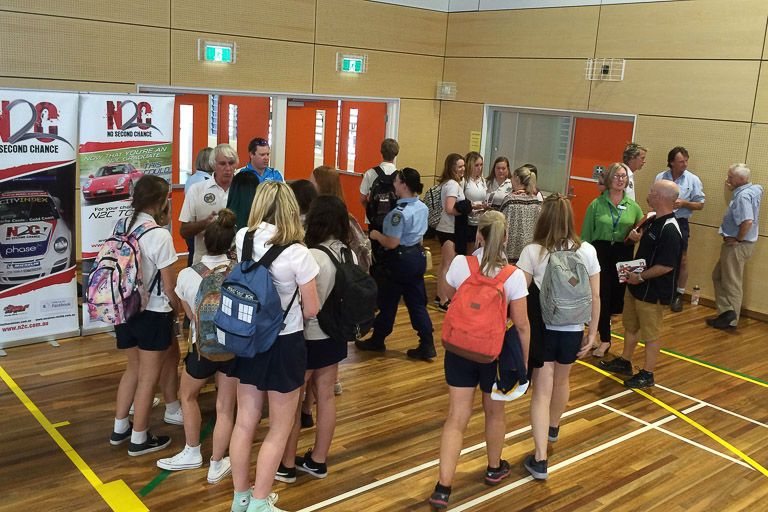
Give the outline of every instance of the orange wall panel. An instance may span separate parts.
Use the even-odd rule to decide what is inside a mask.
[[[361,226],[365,227],[365,212],[363,207],[359,200],[360,194],[359,190],[362,180],[362,176],[358,175],[352,175],[344,173],[340,173],[340,180],[342,187],[345,203],[349,211],[358,221]]]
[[[172,146],[172,183],[179,183],[179,133],[180,127],[179,110],[181,105],[193,105],[193,164],[198,152],[207,146],[207,131],[208,99],[208,95],[182,94],[176,96],[174,108],[174,115],[173,128],[174,132]]]
[[[218,143],[229,143],[229,105],[237,105],[237,151],[241,168],[249,162],[248,145],[253,138],[259,137],[267,139],[269,128],[270,106],[270,99],[266,97],[242,96],[220,96],[220,107],[218,131]]]

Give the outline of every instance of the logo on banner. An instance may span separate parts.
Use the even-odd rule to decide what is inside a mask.
[[[107,101],[106,106],[107,137],[152,137],[152,128],[162,134],[162,132],[159,128],[152,124],[152,107],[149,102],[143,101],[137,103],[130,100],[123,101]]]
[[[23,313],[29,308],[29,304],[23,305],[15,305],[9,304],[3,310],[6,316],[11,315]]]
[[[56,140],[61,141],[72,147],[71,143],[58,134],[59,109],[53,103],[45,101],[34,104],[22,98],[12,101],[3,100],[0,106],[0,141],[9,145],[0,146],[0,153],[58,153],[58,146],[49,144]],[[18,143],[29,140],[36,140],[42,144],[23,145]],[[14,126],[19,128],[13,131]]]

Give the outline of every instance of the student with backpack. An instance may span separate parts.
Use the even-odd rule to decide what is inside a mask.
[[[529,289],[528,314],[531,324],[531,345],[529,361],[529,373],[532,369],[531,423],[536,453],[526,456],[523,467],[536,479],[547,479],[547,441],[556,443],[559,433],[559,423],[569,398],[569,376],[571,368],[576,359],[585,356],[596,338],[600,307],[600,266],[595,248],[587,242],[582,242],[574,229],[572,208],[569,199],[559,194],[552,194],[545,199],[534,231],[533,242],[523,249],[517,264],[524,274]],[[589,323],[588,333],[584,333],[584,324]]]
[[[397,207],[388,214],[384,221],[383,233],[377,230],[370,231],[370,237],[385,249],[381,261],[383,279],[379,280],[378,299],[379,312],[373,325],[373,335],[368,339],[354,341],[359,350],[382,352],[386,350],[385,339],[392,332],[401,296],[408,310],[412,327],[418,332],[419,344],[417,348],[409,349],[406,354],[410,358],[429,361],[436,356],[433,338],[433,326],[426,309],[427,299],[424,278],[426,267],[426,255],[421,241],[427,229],[427,207],[416,197],[423,189],[418,170],[405,168],[395,173],[395,188],[399,197]]]
[[[334,391],[339,362],[347,357],[347,339],[343,336],[334,336],[322,328],[324,315],[333,300],[354,284],[343,282],[343,276],[359,274],[369,281],[375,299],[375,284],[372,278],[357,267],[354,255],[350,250],[348,244],[350,236],[347,207],[337,196],[321,195],[313,203],[307,215],[305,241],[320,269],[316,279],[317,290],[321,308],[318,318],[308,318],[304,325],[304,336],[306,340],[307,358],[306,382],[312,381],[317,402],[317,426],[313,446],[301,457],[296,457],[300,426],[300,415],[294,423],[293,430],[283,454],[283,458],[274,479],[288,483],[296,482],[296,469],[318,478],[325,478],[328,473],[326,463],[336,424],[336,409]],[[375,301],[370,301],[370,317],[373,318]],[[342,303],[341,308],[353,307]],[[355,298],[364,299],[355,292]],[[353,274],[346,273],[351,269]]]
[[[216,402],[216,419],[213,435],[213,446],[207,480],[211,485],[217,483],[230,473],[230,457],[225,457],[234,423],[237,379],[226,375],[232,364],[234,355],[219,348],[212,319],[220,300],[220,290],[223,280],[231,270],[231,262],[228,256],[234,237],[237,219],[235,213],[228,209],[221,209],[212,223],[207,226],[203,233],[207,251],[198,264],[180,271],[175,290],[187,315],[191,319],[189,352],[185,359],[185,369],[182,373],[179,393],[182,405],[186,443],[184,449],[175,456],[158,460],[157,467],[171,471],[200,468],[203,462],[200,440],[201,414],[197,400],[201,389],[210,377],[215,375],[217,389]]]
[[[243,292],[247,296],[252,292],[268,301],[267,294],[276,293],[283,312],[282,326],[276,339],[267,350],[250,357],[235,357],[229,375],[239,379],[237,386],[237,415],[229,449],[235,493],[231,508],[233,512],[255,512],[280,511],[274,505],[276,496],[270,494],[271,487],[294,422],[301,389],[304,383],[307,355],[303,333],[304,321],[318,314],[319,304],[315,280],[320,269],[308,249],[302,243],[304,234],[299,215],[299,208],[291,188],[283,182],[267,181],[258,185],[247,228],[240,229],[235,238],[238,260],[247,271],[262,259],[271,260],[261,264],[268,269],[275,292],[268,288]],[[249,479],[251,450],[255,430],[259,423],[265,399],[269,405],[269,429],[258,451],[255,482],[252,489]],[[243,303],[236,304],[232,300],[232,313],[249,324],[256,323],[261,308],[248,307]],[[237,288],[237,283],[229,283],[238,272],[237,267],[225,283],[222,292],[222,307],[230,287]],[[221,324],[217,314],[217,328]]]
[[[377,166],[367,170],[363,175],[363,179],[360,186],[360,201],[366,210],[366,221],[369,225],[374,222],[373,228],[380,229],[380,225],[386,213],[394,207],[394,203],[385,205],[379,204],[381,200],[390,197],[395,198],[389,194],[392,190],[391,178],[396,169],[394,161],[399,152],[399,145],[396,140],[388,138],[382,141],[380,149],[383,161]],[[383,214],[376,224],[375,218],[379,213],[379,208]],[[368,215],[369,209],[374,209],[372,217]],[[385,191],[381,186],[383,181],[387,184]],[[371,204],[374,200],[377,204]]]
[[[485,435],[488,463],[484,476],[486,485],[496,485],[510,474],[510,464],[501,458],[506,426],[503,401],[492,400],[491,395],[497,372],[497,361],[504,339],[507,317],[511,318],[518,333],[524,360],[528,355],[529,329],[526,311],[526,288],[523,273],[508,263],[505,255],[506,221],[501,212],[487,211],[478,221],[477,239],[480,246],[472,256],[457,256],[450,265],[446,278],[453,301],[443,325],[443,343],[446,348],[444,363],[445,378],[449,389],[449,412],[441,435],[439,478],[434,491],[428,501],[433,508],[442,509],[447,508],[465,431],[473,411],[475,390],[479,384],[485,417]]]
[[[182,309],[174,289],[176,281],[172,266],[178,259],[170,232],[162,227],[169,223],[169,200],[170,184],[158,176],[144,175],[136,184],[132,200],[133,214],[117,222],[112,236],[104,244],[89,277],[88,307],[92,319],[115,324],[116,345],[127,355],[127,366],[121,378],[117,393],[115,421],[110,443],[117,446],[129,440],[128,455],[136,456],[161,450],[171,443],[170,436],[154,436],[149,430],[149,417],[154,397],[154,391],[162,372],[171,377],[171,383],[166,382],[164,391],[175,396],[176,367],[180,356],[175,330],[178,326],[177,313]],[[180,410],[178,400],[167,404],[166,419]],[[128,417],[132,401],[134,405],[134,417],[132,425]]]
[[[446,274],[451,263],[457,252],[455,231],[456,217],[463,214],[456,207],[457,203],[465,199],[463,183],[465,171],[465,162],[462,156],[452,152],[446,157],[443,170],[439,180],[441,187],[441,197],[442,211],[440,220],[436,228],[438,240],[441,246],[441,261],[437,279],[437,294],[435,302],[442,311],[447,311],[450,301],[448,296],[450,288],[446,281]]]

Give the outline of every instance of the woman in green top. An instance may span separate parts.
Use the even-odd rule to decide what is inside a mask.
[[[619,314],[623,311],[625,284],[619,283],[616,262],[633,260],[633,245],[624,242],[630,230],[642,219],[642,210],[636,202],[625,195],[628,179],[627,169],[620,163],[614,163],[608,169],[603,178],[606,190],[588,206],[586,212],[581,234],[582,240],[589,242],[595,247],[601,268],[600,283],[600,293],[601,307],[598,328],[601,343],[593,352],[594,357],[603,357],[610,347],[611,339],[610,324],[611,314]]]

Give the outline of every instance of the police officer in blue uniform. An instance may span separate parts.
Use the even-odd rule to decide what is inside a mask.
[[[407,357],[428,361],[436,356],[433,338],[433,326],[426,309],[427,299],[424,280],[426,265],[426,256],[421,243],[428,226],[428,210],[425,204],[418,200],[417,194],[421,193],[423,188],[418,171],[409,167],[396,172],[394,184],[396,194],[399,199],[396,207],[384,218],[383,233],[376,230],[370,231],[370,238],[381,244],[385,249],[383,260],[383,278],[379,279],[378,302],[379,312],[374,322],[372,335],[367,341],[356,340],[357,349],[382,352],[386,349],[384,340],[392,331],[399,302],[402,295],[408,310],[412,327],[417,331],[419,338],[419,347],[407,351]]]

